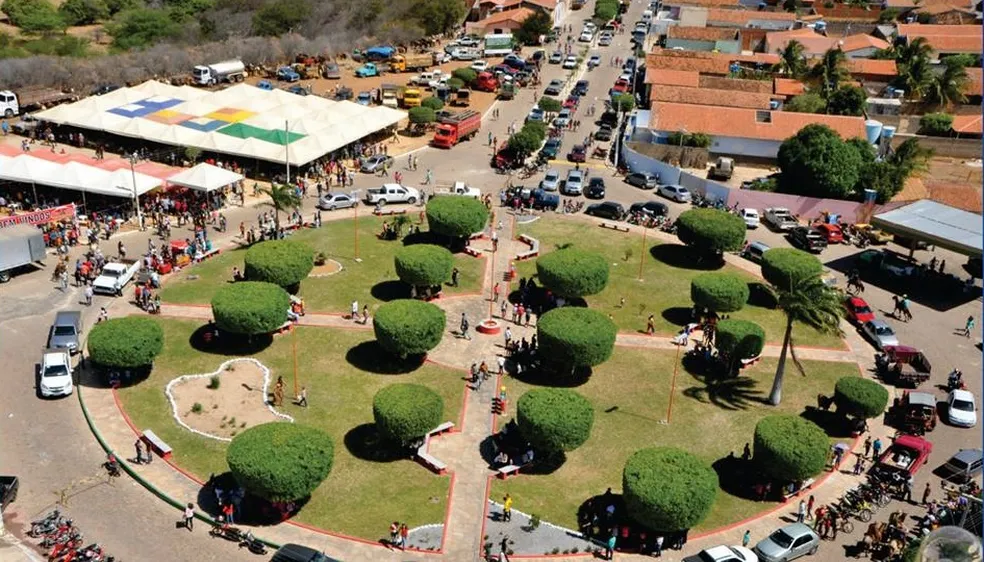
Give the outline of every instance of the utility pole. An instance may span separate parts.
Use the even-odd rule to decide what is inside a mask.
[[[137,161],[137,153],[135,152],[130,155],[129,159],[131,174],[132,188],[134,209],[138,227],[139,228],[142,222],[142,212],[139,205],[137,187],[137,183],[135,173],[135,165]]]

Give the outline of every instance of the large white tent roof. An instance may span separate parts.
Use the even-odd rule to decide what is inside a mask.
[[[984,231],[980,215],[949,206],[932,200],[921,200],[872,217],[872,224],[891,233],[909,237],[927,242],[969,256],[981,256],[984,251]]]
[[[244,176],[235,172],[206,163],[202,163],[168,178],[168,183],[203,191],[210,191],[224,187],[243,179]]]
[[[90,193],[121,197],[134,197],[134,179],[136,184],[136,194],[141,195],[164,184],[163,180],[146,174],[132,172],[128,169],[109,171],[77,162],[59,163],[49,161],[26,154],[10,157],[0,155],[0,180],[29,183]]]
[[[273,162],[304,165],[359,139],[397,124],[407,116],[405,112],[385,107],[369,107],[346,101],[338,102],[314,95],[300,96],[281,90],[265,90],[246,84],[239,84],[215,93],[186,86],[177,87],[154,81],[149,81],[132,88],[121,88],[103,95],[90,97],[71,104],[61,105],[35,115],[40,120],[94,130],[171,145],[196,147],[204,150]]]

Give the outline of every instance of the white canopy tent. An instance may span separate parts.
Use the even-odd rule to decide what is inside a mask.
[[[244,179],[243,175],[206,163],[200,163],[192,168],[188,169],[168,178],[167,182],[171,184],[186,187],[200,191],[210,192]]]
[[[87,193],[129,198],[146,193],[164,184],[164,180],[144,174],[132,172],[128,169],[109,171],[78,162],[58,163],[45,160],[26,154],[13,157],[0,157],[0,180],[12,181],[72,190]]]

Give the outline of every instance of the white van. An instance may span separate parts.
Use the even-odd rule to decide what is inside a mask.
[[[654,15],[652,10],[647,9],[643,12],[641,20],[647,23],[651,23],[653,19]]]

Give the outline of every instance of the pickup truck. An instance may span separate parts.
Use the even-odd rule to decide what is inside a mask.
[[[445,195],[463,196],[478,199],[481,195],[480,189],[475,188],[467,185],[461,181],[457,181],[453,185],[443,187],[439,186],[437,190],[435,191],[434,196]]]
[[[122,296],[124,286],[130,282],[141,268],[141,260],[120,260],[122,261],[108,263],[103,266],[102,273],[93,281],[93,291],[97,293],[112,294]]]
[[[365,64],[356,70],[355,73],[356,77],[362,78],[371,77],[377,76],[381,74],[380,70],[375,63],[369,63]]]
[[[928,457],[934,447],[931,443],[920,437],[909,435],[902,435],[897,438],[880,457],[869,473],[881,480],[892,482],[904,481],[910,475],[915,475],[922,466],[928,463]]]
[[[295,82],[300,80],[301,78],[300,74],[293,69],[292,67],[288,66],[282,66],[277,69],[276,76],[277,80],[285,81],[290,83]]]
[[[414,204],[420,199],[420,195],[417,189],[396,184],[385,184],[378,188],[371,188],[366,191],[365,204],[376,205],[384,205],[390,203],[403,203]]]
[[[775,208],[768,208],[764,210],[763,220],[766,224],[775,230],[780,231],[788,231],[798,226],[798,222],[786,208],[777,207]]]

